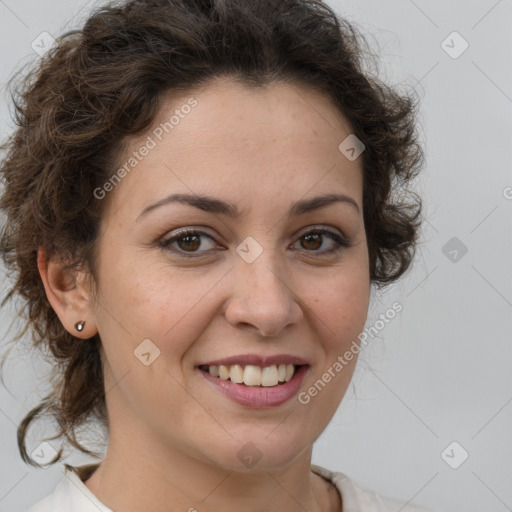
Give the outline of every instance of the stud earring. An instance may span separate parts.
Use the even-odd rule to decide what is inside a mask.
[[[85,323],[85,321],[82,321],[75,324],[75,329],[79,332],[81,332],[83,330]]]

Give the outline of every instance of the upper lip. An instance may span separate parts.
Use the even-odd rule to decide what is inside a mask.
[[[244,354],[224,358],[212,361],[201,363],[196,366],[229,365],[239,364],[242,365],[252,365],[264,367],[269,366],[282,364],[309,365],[308,361],[303,358],[297,356],[286,354],[282,354],[265,356],[254,354]]]

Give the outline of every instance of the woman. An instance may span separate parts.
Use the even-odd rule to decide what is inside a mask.
[[[19,294],[24,299],[36,346],[47,347],[55,363],[55,387],[42,403],[25,417],[18,430],[19,449],[25,462],[38,464],[24,442],[31,423],[47,415],[55,419],[60,429],[56,435],[86,454],[93,454],[75,434],[89,419],[101,422],[109,439],[102,463],[76,468],[67,465],[63,480],[51,495],[34,505],[29,511],[167,511],[171,510],[360,511],[422,510],[371,493],[341,473],[311,464],[312,447],[338,408],[353,374],[369,304],[371,285],[383,286],[402,277],[412,260],[420,222],[420,200],[403,193],[422,165],[422,152],[416,139],[414,99],[399,94],[363,72],[361,36],[320,1],[270,0],[131,0],[97,9],[80,30],[61,37],[21,87],[16,102],[18,129],[4,146],[6,155],[0,168],[6,185],[0,205],[8,220],[1,236],[3,259],[17,280],[4,301]],[[62,460],[62,449],[51,462]]]

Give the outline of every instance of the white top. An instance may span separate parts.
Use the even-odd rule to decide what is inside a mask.
[[[334,484],[342,496],[343,512],[395,512],[399,510],[403,512],[431,512],[426,509],[383,497],[357,484],[342,473],[329,470],[313,464],[311,467],[312,471]],[[29,508],[26,512],[114,512],[96,498],[94,494],[84,484],[76,472],[66,469],[63,478],[53,492]]]

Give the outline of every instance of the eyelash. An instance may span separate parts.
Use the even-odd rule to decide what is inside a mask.
[[[203,235],[214,241],[213,237],[202,231],[191,229],[185,229],[170,238],[161,240],[158,244],[164,249],[170,251],[187,258],[199,258],[203,256],[204,251],[188,252],[170,247],[172,243],[191,235]],[[307,252],[318,253],[322,255],[328,255],[337,253],[351,246],[350,242],[345,238],[329,230],[322,228],[314,228],[302,234],[298,239],[298,240],[309,235],[326,235],[337,244],[335,247],[331,249],[320,251],[303,249]]]

